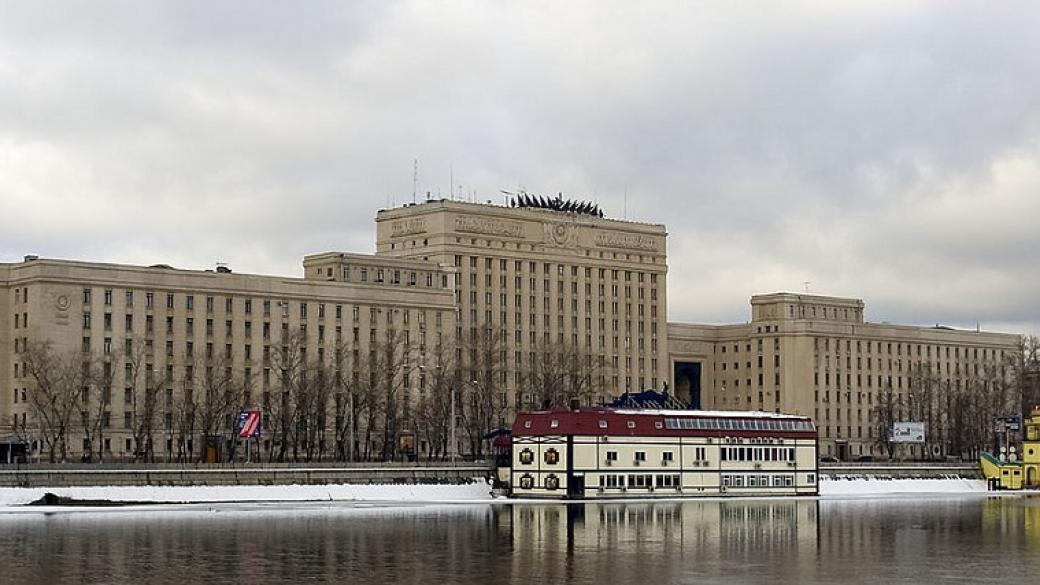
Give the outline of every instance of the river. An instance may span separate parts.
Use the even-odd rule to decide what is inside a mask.
[[[652,585],[678,583],[1032,583],[1040,573],[1040,499],[1024,497],[960,496],[907,499],[824,500],[745,500],[586,504],[347,505],[343,504],[200,506],[175,511],[0,514],[0,583],[224,584],[245,583],[359,583],[516,584],[547,583]]]

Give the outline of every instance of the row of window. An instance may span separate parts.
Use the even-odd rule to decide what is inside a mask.
[[[706,458],[706,448],[702,447],[695,448],[694,461],[704,461]],[[661,452],[661,458],[663,463],[674,462],[674,452],[669,450]],[[636,463],[646,462],[646,451],[635,451],[633,456]],[[606,452],[606,461],[609,463],[618,461],[618,452],[610,450]]]
[[[723,474],[721,477],[723,487],[793,487],[795,483],[793,474],[773,474],[769,475],[755,474]],[[808,474],[807,479],[807,484],[815,484],[815,474]]]
[[[609,278],[615,281],[622,279],[627,282],[631,282],[634,277],[637,282],[643,283],[647,277],[646,273],[639,271],[584,267],[583,272],[585,279],[593,278],[594,269],[600,281]],[[564,277],[567,273],[567,266],[562,264],[555,264],[555,272],[558,277]],[[543,275],[550,275],[553,271],[553,263],[546,262],[541,264]],[[529,274],[536,274],[540,263],[535,261],[527,261]],[[525,261],[519,260],[513,260],[513,268],[516,273],[522,273]],[[468,265],[470,269],[477,269],[479,257],[470,255]],[[484,270],[493,270],[494,263],[492,258],[484,257]],[[498,259],[498,269],[503,272],[508,269],[508,259]],[[463,255],[455,255],[454,263],[456,267],[464,267]],[[579,274],[579,267],[571,265],[569,269],[571,278],[577,278]],[[649,273],[649,284],[657,284],[657,273]]]
[[[788,462],[795,461],[795,447],[721,447],[720,451],[721,461],[746,461],[769,462]]]
[[[681,429],[702,430],[763,431],[787,431],[810,432],[814,430],[813,422],[806,420],[799,420],[772,418],[744,419],[713,418],[703,417],[689,417],[687,418],[665,418],[665,428],[675,430]]]
[[[427,287],[433,287],[435,282],[439,280],[440,288],[448,288],[448,274],[440,274],[440,279],[435,279],[435,275],[430,272],[404,271],[394,269],[374,268],[372,272],[372,282],[379,284],[385,283],[399,285],[403,282],[409,286],[417,286],[420,274]],[[364,283],[369,282],[369,268],[364,266],[354,269],[346,265],[340,268],[340,277],[342,281],[347,282],[354,281]],[[333,277],[333,267],[326,267],[324,275],[328,277]],[[321,277],[323,268],[319,267],[314,271]],[[356,272],[356,276],[352,278],[351,274]]]
[[[560,455],[558,450],[554,448],[549,448],[543,452],[543,461],[548,465],[554,465],[560,462]],[[528,448],[524,448],[519,453],[518,458],[520,463],[524,465],[529,465],[534,463],[535,456],[533,451]]]
[[[916,352],[917,357],[922,357],[922,346],[924,350],[924,356],[931,358],[933,348],[938,359],[944,351],[946,360],[951,358],[951,346],[936,346],[895,342],[896,343],[867,340],[866,345],[866,353],[875,353],[875,347],[878,354],[885,353],[892,356],[895,347],[895,355],[903,355],[905,349],[906,355],[909,356]],[[954,346],[952,354],[954,359],[960,359],[963,350],[963,358],[980,359],[980,348],[976,347],[971,348]],[[1003,359],[1005,351],[989,348],[981,348],[982,359]],[[820,340],[823,339],[822,348],[825,352],[831,351],[831,338],[814,338],[814,348],[818,353],[821,348]],[[841,352],[841,339],[834,339],[834,351]],[[845,339],[845,352],[851,353],[852,344],[850,339]],[[863,340],[856,340],[856,352],[863,352]]]
[[[598,487],[606,489],[623,488],[642,488],[644,489],[653,487],[662,488],[676,488],[681,486],[681,476],[678,474],[601,474],[599,477]]]

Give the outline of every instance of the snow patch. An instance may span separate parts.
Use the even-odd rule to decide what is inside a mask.
[[[987,493],[987,485],[984,479],[966,479],[954,477],[929,479],[901,479],[866,477],[834,477],[820,476],[819,493],[821,497],[872,497],[907,494],[958,494]]]
[[[476,478],[471,484],[392,484],[380,485],[356,484],[253,486],[131,486],[0,488],[0,506],[17,506],[38,500],[47,492],[58,496],[83,500],[106,500],[116,502],[149,502],[172,503],[341,501],[426,502],[491,501],[490,487],[484,479]]]

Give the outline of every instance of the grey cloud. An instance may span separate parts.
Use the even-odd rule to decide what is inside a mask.
[[[1017,331],[1035,330],[1040,279],[1035,260],[1040,174],[1040,40],[1040,11],[1032,3],[970,4],[788,3],[735,6],[722,4],[544,3],[403,3],[350,4],[67,3],[6,5],[0,28],[0,254],[12,260],[28,252],[64,257],[201,266],[223,259],[240,270],[298,275],[301,255],[327,249],[372,250],[374,210],[411,199],[413,158],[420,161],[419,195],[450,196],[449,167],[464,196],[500,202],[499,189],[517,187],[597,199],[614,216],[633,219],[666,223],[671,233],[670,319],[710,321],[745,321],[751,293],[800,289],[807,280],[816,292],[864,296],[871,319],[916,322],[996,323]]]

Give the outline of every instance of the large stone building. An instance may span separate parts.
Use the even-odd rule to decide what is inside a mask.
[[[750,324],[715,326],[667,323],[667,234],[663,225],[604,219],[592,205],[557,201],[512,207],[439,200],[378,211],[375,255],[331,251],[305,257],[303,278],[237,274],[224,269],[204,271],[39,259],[0,265],[0,438],[41,443],[31,406],[34,382],[23,352],[47,341],[55,353],[89,358],[101,368],[111,392],[97,407],[98,430],[87,437],[71,422],[69,452],[77,456],[86,445],[119,458],[140,450],[140,387],[159,390],[153,452],[161,457],[196,451],[200,432],[181,429],[183,395],[212,387],[214,377],[246,389],[237,406],[276,411],[287,344],[303,357],[327,364],[343,384],[366,382],[380,346],[393,340],[403,349],[395,370],[395,395],[407,408],[421,400],[432,376],[450,368],[459,373],[452,383],[460,397],[479,386],[493,395],[497,406],[482,425],[490,427],[506,422],[514,410],[538,405],[546,396],[544,385],[558,379],[545,371],[552,355],[568,355],[584,400],[597,403],[626,391],[668,388],[695,407],[776,410],[813,416],[820,426],[821,452],[850,456],[871,451],[871,406],[880,386],[906,387],[910,363],[933,361],[952,383],[961,383],[971,371],[998,363],[1014,346],[1017,336],[864,323],[862,301],[791,294],[755,296]],[[309,440],[329,452],[344,446],[335,432]],[[326,425],[341,429],[346,406],[337,400]],[[378,450],[379,446],[351,444],[350,449]],[[420,437],[418,451],[436,450]]]
[[[514,405],[526,406],[532,402],[524,398],[523,374],[539,361],[539,352],[563,347],[580,355],[586,361],[596,394],[603,399],[625,391],[659,387],[668,379],[670,370],[667,351],[666,232],[663,225],[605,219],[590,213],[567,213],[549,209],[511,208],[440,200],[377,213],[377,254],[439,263],[456,271],[455,301],[459,311],[458,338],[474,337],[481,330],[495,330],[505,342],[505,359],[500,362],[502,391],[514,397]]]
[[[193,431],[185,432],[184,393],[207,393],[234,387],[242,389],[234,404],[220,408],[278,408],[280,367],[287,359],[280,349],[292,345],[292,361],[303,362],[314,359],[347,371],[337,372],[347,377],[390,330],[401,331],[403,337],[417,340],[452,330],[455,314],[453,295],[437,266],[384,257],[351,255],[353,265],[373,278],[349,283],[239,274],[220,268],[214,271],[179,270],[163,265],[147,267],[28,258],[22,263],[0,265],[0,381],[0,432],[10,442],[25,440],[44,449],[31,398],[36,383],[26,351],[41,343],[49,343],[51,355],[64,360],[68,355],[99,367],[108,397],[89,396],[98,383],[83,381],[86,397],[77,399],[70,421],[68,453],[78,457],[88,450],[86,434],[93,434],[91,449],[109,456],[128,457],[135,452],[145,393],[151,394],[155,430],[150,432],[153,453],[162,458],[195,453],[201,446],[193,443],[205,432],[204,413],[194,415]],[[416,385],[409,383],[420,374],[412,367],[402,383],[405,393]],[[230,422],[222,419],[212,423],[223,435]],[[337,403],[335,417],[342,417],[344,405]],[[375,276],[404,273],[404,279]],[[335,353],[341,348],[347,350],[338,363]],[[208,405],[198,397],[200,410]],[[57,363],[46,364],[57,373]]]
[[[915,381],[920,385],[922,373],[959,391],[968,384],[1005,377],[1005,360],[1015,350],[1020,337],[1008,334],[865,322],[863,300],[803,294],[779,293],[751,297],[752,317],[749,323],[730,325],[669,324],[669,350],[674,367],[677,395],[702,408],[772,410],[812,416],[818,425],[821,455],[833,455],[843,460],[877,453],[876,407],[880,397],[891,389],[900,420],[912,420]]]

